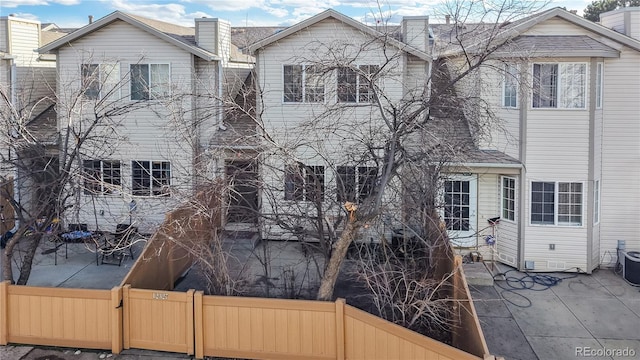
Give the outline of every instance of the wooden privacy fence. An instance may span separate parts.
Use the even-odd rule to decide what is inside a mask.
[[[7,282],[0,282],[0,346],[9,342],[39,345],[108,349],[117,354],[122,348],[122,308],[120,304],[122,297],[122,291],[119,287],[111,290],[96,290],[49,288],[12,285]]]
[[[331,303],[315,301],[207,296],[198,291],[195,295],[195,352],[197,359],[205,356],[236,357],[258,359],[394,359],[427,359],[454,360],[479,359],[478,357],[404,328],[345,304],[343,298]]]
[[[429,359],[452,360],[479,359],[484,353],[471,354],[434,340],[347,305],[341,298],[335,302],[210,296],[191,290],[187,293],[134,289],[129,286],[107,290],[90,290],[25,287],[2,282],[0,286],[0,346],[9,342],[39,345],[108,349],[117,354],[124,348],[135,348],[195,354],[198,359],[207,356],[238,357],[260,359]]]
[[[150,239],[129,272],[121,282],[121,286],[128,284],[135,288],[142,289],[152,289],[173,290],[176,281],[193,263],[193,252],[197,253],[208,247],[213,232],[221,229],[221,214],[223,207],[220,202],[224,184],[221,180],[207,186],[205,190],[198,192],[192,201],[186,203],[166,215],[163,223]]]

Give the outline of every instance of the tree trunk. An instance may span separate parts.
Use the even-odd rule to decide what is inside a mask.
[[[30,275],[32,268],[32,264],[39,244],[42,236],[41,234],[34,234],[34,235],[26,237],[27,242],[27,246],[26,253],[22,261],[20,268],[20,274],[16,285],[26,285]]]
[[[330,257],[328,266],[326,267],[317,296],[317,300],[326,301],[332,301],[335,286],[340,270],[342,264],[346,256],[348,248],[353,241],[357,234],[357,232],[361,225],[359,221],[353,221],[350,219],[335,245]]]
[[[12,260],[13,250],[17,242],[18,238],[11,238],[7,243],[5,248],[2,252],[2,281],[9,281],[14,285],[13,275]]]

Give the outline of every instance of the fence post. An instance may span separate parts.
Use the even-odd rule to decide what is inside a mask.
[[[111,304],[112,306],[111,323],[112,332],[111,336],[112,346],[112,353],[119,354],[122,350],[123,346],[122,342],[123,336],[123,328],[122,315],[123,311],[122,287],[114,287],[111,291]]]
[[[454,301],[453,308],[453,318],[454,324],[452,327],[452,345],[455,347],[459,347],[460,335],[459,331],[461,324],[461,317],[460,315],[463,310],[460,303],[461,279],[460,269],[462,266],[462,259],[460,255],[455,255],[453,263],[454,264],[453,268],[452,281],[453,292],[452,296]]]
[[[203,313],[203,291],[196,291],[194,298],[194,311],[195,345],[195,357],[198,359],[204,359],[204,342]]]
[[[130,349],[130,298],[129,300],[131,285],[127,284],[123,288],[123,295],[122,293],[123,301],[123,324],[122,328],[123,338],[123,345],[124,349]]]
[[[195,343],[194,334],[194,295],[195,289],[191,289],[186,292],[187,300],[187,325],[186,329],[187,329],[186,333],[187,355],[194,355],[194,341]]]
[[[8,310],[8,288],[11,282],[7,281],[2,281],[4,282],[0,282],[0,345],[7,345],[8,341],[8,331],[9,327]]]
[[[341,298],[337,298],[335,302],[336,308],[335,307],[336,329],[336,360],[345,360],[345,317],[344,313],[345,305],[345,299]]]

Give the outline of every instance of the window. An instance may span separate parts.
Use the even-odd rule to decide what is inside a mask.
[[[515,194],[516,186],[516,179],[508,177],[502,177],[501,194],[502,192],[502,202],[501,206],[502,208],[501,215],[502,219],[513,221],[515,221],[515,215],[516,193]]]
[[[357,70],[350,68],[339,68],[337,77],[338,85],[337,91],[338,95],[338,102],[365,103],[371,103],[375,98],[375,92],[372,83],[375,76],[379,69],[379,66],[375,65],[359,65]]]
[[[603,85],[603,63],[598,63],[597,65],[596,76],[596,108],[600,109],[602,107]]]
[[[83,160],[84,184],[84,194],[109,194],[114,192],[121,187],[121,167],[119,161],[95,160]]]
[[[586,73],[586,64],[533,64],[533,108],[585,108],[586,104],[585,95]]]
[[[169,64],[132,64],[130,68],[131,78],[131,100],[154,100],[167,97],[170,93],[170,69]]]
[[[113,99],[119,99],[119,84],[120,80],[118,64],[81,64],[81,72],[83,97],[88,100],[98,100],[107,97]]]
[[[468,231],[472,228],[470,222],[471,216],[471,186],[470,181],[454,180],[446,180],[444,183],[444,220],[447,226],[447,230],[458,231]]]
[[[531,195],[531,224],[582,226],[582,183],[570,182],[532,182]]]
[[[325,170],[324,166],[307,166],[298,162],[298,164],[285,166],[285,176],[284,180],[285,184],[285,200],[304,201],[320,201],[324,200],[325,184]]]
[[[555,224],[555,183],[551,182],[532,182],[531,201],[531,224]]]
[[[132,195],[141,196],[169,196],[169,187],[171,184],[171,171],[170,162],[164,161],[132,161]]]
[[[582,225],[582,183],[558,183],[558,218],[557,220],[558,224],[567,225]]]
[[[351,202],[361,201],[365,199],[373,193],[375,189],[377,179],[378,171],[377,167],[369,167],[363,166],[359,167],[353,166],[338,166],[336,170],[337,174],[336,189],[337,197],[337,201],[342,202],[350,201]]]
[[[517,108],[518,86],[518,67],[514,64],[505,64],[504,70],[503,93],[503,107],[513,108]]]
[[[593,218],[594,224],[595,224],[599,223],[600,211],[600,180],[596,180],[594,183],[594,214],[593,212],[594,220]]]
[[[282,68],[284,72],[283,76],[284,84],[283,95],[284,93],[283,102],[307,102],[311,103],[324,101],[324,81],[321,70],[317,67],[309,65],[286,65]]]

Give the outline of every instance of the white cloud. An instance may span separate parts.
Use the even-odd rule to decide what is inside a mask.
[[[1,6],[7,8],[13,8],[19,6],[40,6],[53,4],[68,5],[76,5],[80,3],[80,0],[3,0]]]

